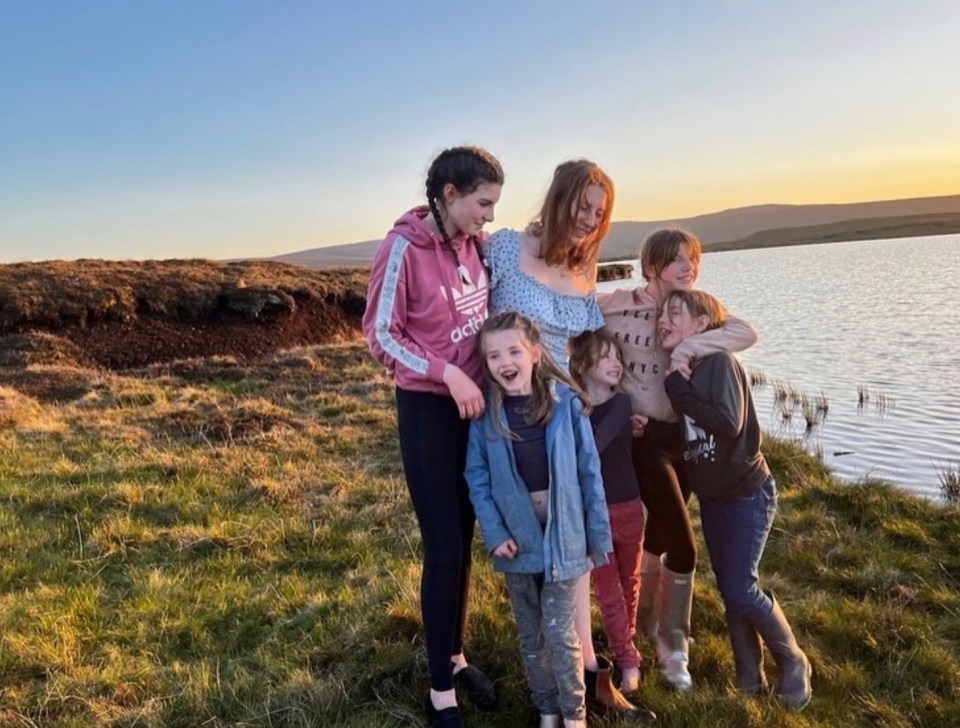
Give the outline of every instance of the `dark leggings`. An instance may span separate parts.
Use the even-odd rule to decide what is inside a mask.
[[[642,500],[648,511],[644,535],[644,551],[657,555],[666,553],[666,567],[676,573],[690,573],[696,568],[696,549],[693,530],[687,506],[691,493],[682,465],[682,441],[679,427],[675,427],[677,435],[635,438],[633,442],[633,462],[641,488]]]
[[[469,422],[460,419],[454,400],[448,396],[398,389],[396,393],[400,448],[407,484],[420,529],[424,554],[421,584],[421,610],[425,633],[431,685],[435,691],[453,690],[451,657],[461,652],[469,589],[472,544],[475,516],[464,477]]]

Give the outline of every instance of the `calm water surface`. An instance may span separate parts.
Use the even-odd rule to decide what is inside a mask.
[[[956,299],[960,276],[960,235],[879,241],[865,241],[707,254],[703,261],[700,286],[722,299],[730,311],[752,322],[762,334],[759,344],[740,356],[748,371],[762,371],[768,381],[754,389],[758,413],[766,431],[802,442],[812,452],[822,452],[824,461],[840,476],[851,479],[872,476],[887,479],[914,492],[939,497],[938,468],[960,469],[960,302]],[[777,382],[814,399],[823,394],[829,408],[824,419],[809,432],[800,408],[776,401]],[[600,285],[604,291],[625,283]],[[792,410],[785,420],[783,409]]]

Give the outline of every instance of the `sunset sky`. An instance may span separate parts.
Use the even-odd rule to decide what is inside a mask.
[[[960,193],[960,4],[947,0],[831,0],[628,2],[554,0],[271,2],[236,0],[60,0],[53,2],[0,1],[0,262],[75,257],[135,258],[268,256],[302,249],[382,237],[398,214],[421,201],[423,176],[432,157],[445,146],[467,143],[485,146],[500,158],[508,178],[493,227],[522,225],[535,213],[555,164],[580,155],[601,163],[618,185],[615,220],[659,220],[763,203],[847,202]]]

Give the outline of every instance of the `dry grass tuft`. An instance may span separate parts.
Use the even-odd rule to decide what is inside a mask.
[[[102,380],[101,375],[94,370],[68,365],[30,365],[24,368],[14,367],[0,367],[0,386],[9,387],[41,401],[50,403],[75,401],[90,393]]]
[[[46,333],[29,332],[29,333],[0,336],[0,367],[24,367],[32,365],[62,365],[71,366],[90,365],[91,361],[76,344],[65,338]]]
[[[0,430],[8,428],[14,428],[21,431],[50,432],[61,430],[64,426],[56,413],[44,408],[37,400],[14,389],[0,385]]]
[[[248,400],[232,406],[206,402],[182,405],[161,415],[155,422],[159,433],[178,438],[186,438],[192,441],[204,441],[217,444],[253,441],[277,428],[287,428],[294,431],[308,430],[308,424],[294,416],[291,412],[264,400]]]

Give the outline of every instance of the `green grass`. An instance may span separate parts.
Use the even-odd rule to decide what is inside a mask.
[[[391,385],[359,344],[296,350],[240,367],[227,379],[223,363],[159,366],[129,376],[99,375],[90,392],[70,404],[45,404],[0,387],[0,726],[423,726],[421,703],[428,687],[418,605],[420,543],[399,465]],[[790,445],[770,441],[766,450],[782,490],[781,509],[761,567],[766,585],[775,589],[815,667],[813,704],[800,715],[786,714],[773,699],[745,699],[733,690],[733,667],[719,599],[702,549],[694,611],[693,694],[667,692],[653,670],[644,678],[644,697],[666,726],[960,726],[960,512],[902,494],[882,483],[842,486],[819,463]],[[477,540],[469,627],[469,655],[498,679],[503,708],[493,716],[466,710],[469,726],[507,728],[536,724],[526,693],[506,592]]]

